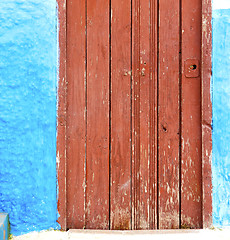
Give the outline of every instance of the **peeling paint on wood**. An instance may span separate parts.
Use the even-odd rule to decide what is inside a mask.
[[[122,74],[124,72],[132,72],[131,65],[131,2],[127,1],[111,0],[111,10],[113,14],[111,21],[111,200],[111,229],[122,229],[124,230],[131,229],[131,148],[131,143],[130,139],[131,135],[131,124],[130,120],[131,116],[131,76]]]
[[[201,44],[201,16],[202,12],[201,10],[202,6],[200,0],[194,0],[192,6],[187,0],[182,0],[182,28],[184,31],[181,38],[182,42],[181,50],[182,54],[181,58],[182,64],[181,93],[181,135],[183,143],[183,147],[181,153],[181,224],[191,228],[202,228],[202,202],[200,201],[202,194],[202,188],[201,181],[202,177],[201,148],[202,144],[201,139],[201,80],[199,73],[189,77],[186,74],[186,70],[184,64],[185,62],[189,61],[190,65],[195,65],[197,70],[201,67],[199,65],[201,60],[200,50]]]
[[[66,230],[66,121],[62,121],[62,119],[66,120],[66,9],[63,5],[63,0],[57,0],[58,15],[59,23],[59,49],[60,47],[59,56],[59,70],[58,93],[58,98],[57,121],[57,144],[56,142],[57,150],[57,155],[59,162],[57,166],[58,188],[58,210],[59,216],[58,221],[62,229]]]
[[[159,71],[159,80],[158,92],[159,96],[158,115],[158,163],[159,174],[158,179],[158,183],[159,197],[158,195],[159,220],[158,224],[160,229],[169,228],[179,228],[179,136],[180,132],[179,119],[180,102],[179,95],[180,61],[179,53],[180,49],[180,37],[179,33],[180,29],[180,9],[179,0],[164,0],[159,2]],[[166,188],[168,184],[170,188]]]

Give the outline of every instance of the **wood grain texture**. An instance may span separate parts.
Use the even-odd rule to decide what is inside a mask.
[[[157,229],[158,223],[158,49],[158,41],[159,31],[158,26],[159,14],[158,10],[159,10],[158,0],[151,0],[150,3],[150,81],[152,81],[150,88],[150,96],[152,96],[152,101],[150,101],[150,126],[152,126],[150,129],[150,163],[152,157],[152,164],[150,164],[150,173],[152,176],[150,183],[150,194],[151,192],[150,199],[150,229]]]
[[[140,27],[141,29],[140,22],[140,12],[141,6],[140,0],[134,0],[132,4],[133,9],[132,10],[133,23],[132,28],[132,34],[133,32],[132,41],[132,50],[133,48],[132,55],[132,74],[133,72],[132,79],[132,118],[132,186],[134,186],[132,189],[132,229],[140,229],[140,205],[145,203],[140,201],[141,187],[141,177],[140,168],[141,163],[140,148],[141,148],[140,144],[140,103],[141,99],[140,92],[140,80],[141,76],[140,55]],[[148,142],[148,136],[146,136],[147,140]],[[146,157],[148,158],[148,154]],[[148,172],[148,165],[147,170]]]
[[[198,228],[202,228],[202,190],[201,145],[201,80],[200,73],[198,77],[186,77],[186,71],[187,71],[185,62],[189,59],[191,60],[191,64],[195,64],[196,60],[198,60],[200,64],[201,43],[201,0],[194,0],[192,5],[187,0],[182,0],[181,12],[182,32],[182,65],[181,106],[181,136],[182,140],[181,153],[181,227]],[[192,69],[189,71],[194,71],[197,69]],[[199,65],[195,66],[200,69]]]
[[[56,154],[57,158],[57,169],[58,185],[59,189],[58,194],[58,209],[59,215],[58,222],[63,230],[66,230],[66,0],[57,0],[58,7],[59,29],[59,46],[60,50],[59,55],[59,63],[58,96],[57,123],[57,144],[56,142],[57,152]]]
[[[182,84],[181,88],[182,92],[181,101],[181,117],[182,115],[181,130],[182,143],[181,154],[181,222],[182,227],[197,228],[202,228],[202,188],[201,184],[202,180],[201,157],[201,80],[200,76],[191,78],[186,77],[186,71],[187,71],[185,62],[190,58],[192,63],[194,59],[200,62],[201,44],[200,46],[201,38],[201,0],[194,0],[192,6],[189,2],[182,0],[182,19],[182,67]],[[196,68],[200,68],[199,64]]]
[[[156,160],[154,153],[156,144],[154,144],[156,133],[154,126],[155,120],[154,116],[156,89],[154,84],[155,76],[155,65],[156,44],[153,33],[155,30],[154,28],[156,24],[155,17],[155,6],[154,1],[150,1],[146,5],[146,1],[134,0],[132,6],[133,17],[132,24],[132,47],[133,51],[132,62],[133,75],[132,88],[133,91],[132,96],[132,140],[132,186],[134,186],[132,189],[132,229],[152,229],[154,224],[156,211],[155,210],[156,205],[155,198],[156,189],[155,180],[155,174],[157,169],[155,164]]]
[[[86,56],[85,27],[86,20],[85,11],[85,0],[78,1],[67,1],[67,36],[68,40],[67,49],[67,77],[68,81],[67,94],[67,180],[67,222],[68,228],[83,228],[85,225],[85,139],[86,133],[85,90],[85,60]]]
[[[131,1],[126,1],[112,0],[111,3],[111,229],[131,229]]]
[[[212,155],[212,107],[210,89],[212,69],[211,59],[212,53],[212,29],[211,25],[212,13],[212,4],[211,0],[202,0],[202,34],[201,47],[202,51],[201,56],[201,70],[202,68],[201,77],[202,84],[201,87],[201,93],[202,103],[201,101],[202,109],[201,118],[202,130],[202,195],[203,193],[202,200],[203,198],[202,205],[203,228],[208,228],[212,226],[212,171],[211,167]]]
[[[158,195],[159,201],[159,229],[168,228],[179,228],[179,133],[179,70],[179,25],[180,17],[179,15],[180,11],[179,0],[163,0],[159,2],[159,82],[159,99],[158,114],[159,120],[158,124],[159,132],[159,140],[158,144],[159,149],[158,156],[159,191]]]
[[[87,132],[86,155],[86,221],[85,228],[102,229],[109,229],[109,2],[106,0],[87,0]]]
[[[134,225],[134,229],[148,229],[149,227],[149,185],[149,139],[149,91],[149,34],[148,30],[149,24],[149,7],[147,4],[143,4],[141,0],[137,0],[133,2],[133,69],[133,120],[133,147],[134,151],[133,160],[133,164],[134,170],[132,175],[134,179],[133,184],[134,188],[133,189],[134,202],[133,206],[134,216],[133,221]],[[147,28],[147,35],[146,32],[146,26]]]

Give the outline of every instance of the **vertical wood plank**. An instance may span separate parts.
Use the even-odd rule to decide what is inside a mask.
[[[150,194],[149,189],[150,171],[149,173],[150,161],[150,147],[149,143],[150,139],[149,132],[150,97],[149,92],[150,87],[149,74],[149,45],[150,41],[149,30],[150,25],[149,22],[150,18],[149,13],[150,13],[149,4],[140,0],[135,0],[133,3],[133,71],[133,123],[133,147],[134,151],[133,160],[133,164],[134,170],[132,175],[134,179],[133,183],[134,183],[133,193],[134,197],[134,229],[149,229],[149,200]]]
[[[182,15],[181,19],[182,25],[182,67],[181,108],[182,112],[181,132],[182,143],[181,154],[181,227],[198,228],[202,228],[202,185],[201,140],[201,80],[200,73],[198,77],[186,77],[187,69],[186,61],[191,58],[191,65],[194,59],[199,61],[197,68],[200,68],[201,52],[201,6],[201,0],[194,0],[192,4],[185,0],[182,0]]]
[[[141,28],[140,21],[141,23],[140,16],[140,0],[134,0],[132,3],[132,18],[133,16],[132,23],[132,50],[133,48],[132,55],[132,229],[138,229],[140,226],[140,193],[141,189],[140,182],[140,149],[140,79],[141,75],[140,62],[140,26]]]
[[[59,29],[59,46],[60,50],[59,55],[59,68],[58,91],[58,98],[57,121],[57,154],[56,152],[57,162],[58,186],[59,187],[58,196],[58,209],[59,215],[58,222],[61,226],[61,229],[66,230],[66,40],[67,42],[66,35],[66,0],[62,1],[63,0],[57,0],[58,7]]]
[[[85,136],[86,132],[85,125],[85,1],[81,0],[79,1],[67,1],[67,40],[67,77],[68,81],[67,96],[67,168],[67,224],[68,228],[83,228],[85,223],[85,167]]]
[[[156,190],[155,179],[156,168],[155,163],[156,159],[154,153],[156,132],[154,127],[155,119],[154,111],[155,107],[156,88],[154,84],[156,79],[155,72],[155,59],[157,52],[155,34],[155,27],[157,23],[155,16],[155,1],[151,1],[147,2],[142,0],[134,0],[132,4],[133,9],[132,34],[132,47],[133,51],[132,61],[133,77],[132,88],[133,92],[132,97],[133,108],[132,121],[132,150],[132,217],[132,229],[151,229],[154,227],[156,202],[155,195]]]
[[[180,9],[179,0],[163,0],[159,2],[159,105],[158,109],[159,121],[158,125],[159,131],[159,148],[158,153],[159,183],[159,229],[168,228],[179,228],[179,133],[180,135],[179,126],[179,49],[179,26],[180,15],[179,17]]]
[[[87,122],[86,169],[86,179],[87,183],[86,192],[86,228],[103,229],[109,229],[109,1],[105,0],[87,0]]]
[[[126,1],[112,0],[111,3],[111,229],[131,229],[131,146],[131,69],[131,1]]]
[[[202,114],[201,112],[202,118],[201,122],[202,124],[202,195],[203,197],[202,206],[203,228],[210,228],[212,225],[212,171],[211,167],[212,155],[212,107],[210,90],[211,78],[212,66],[211,62],[212,50],[212,28],[211,24],[212,14],[212,0],[202,0],[202,43],[201,70],[202,68],[201,77],[202,85],[201,89],[202,101]]]
[[[150,207],[149,205],[150,211],[150,229],[157,229],[158,209],[158,185],[157,187],[158,181],[158,19],[159,15],[158,10],[158,0],[150,0],[150,87],[149,91],[150,97],[150,156]]]

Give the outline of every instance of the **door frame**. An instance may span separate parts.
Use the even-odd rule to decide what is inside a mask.
[[[212,156],[212,114],[211,91],[210,92],[211,84],[211,80],[212,64],[211,60],[212,52],[212,28],[211,24],[212,14],[212,0],[202,0],[202,28],[201,51],[201,118],[202,140],[202,206],[203,228],[210,228],[212,225],[212,174],[211,170]],[[66,18],[67,20],[66,4],[68,0],[57,0],[58,30],[59,54],[58,88],[57,93],[57,136],[56,155],[57,181],[57,198],[58,200],[57,205],[59,217],[58,218],[58,222],[63,230],[67,229],[66,220],[66,160],[67,162],[66,155],[66,108],[67,83],[66,74],[66,47],[67,39],[66,35],[67,23]]]

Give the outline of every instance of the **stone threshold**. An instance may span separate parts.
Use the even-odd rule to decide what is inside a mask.
[[[123,231],[115,230],[117,231],[109,230],[82,230],[70,229],[68,232],[68,239],[75,240],[79,239],[86,240],[90,239],[101,240],[129,240],[151,240],[149,239],[160,240],[166,239],[173,240],[207,240],[211,239],[230,240],[230,230],[221,231],[217,229],[213,230],[209,229],[205,229],[193,230],[188,229],[166,230],[143,230]]]

